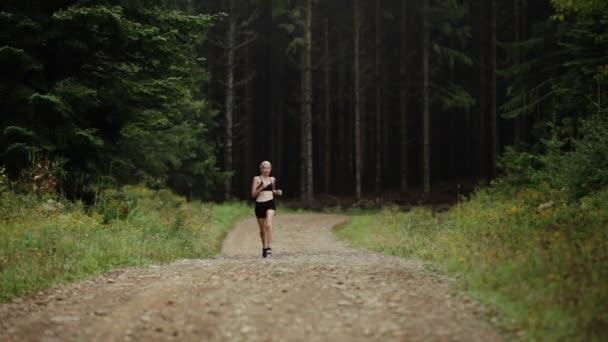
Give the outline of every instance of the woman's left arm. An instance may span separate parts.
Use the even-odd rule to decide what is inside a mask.
[[[276,189],[276,178],[272,177],[271,176],[271,180],[273,187],[273,191],[272,189],[273,194],[278,195],[282,195],[282,190],[278,189]]]

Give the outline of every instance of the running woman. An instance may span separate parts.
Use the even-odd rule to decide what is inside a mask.
[[[260,235],[263,247],[262,254],[263,258],[272,258],[272,220],[276,212],[276,205],[274,199],[274,195],[282,196],[282,191],[275,188],[276,179],[270,176],[272,167],[270,161],[263,161],[260,165],[260,175],[253,178],[251,193],[252,197],[256,199],[255,209],[255,213],[259,227]]]

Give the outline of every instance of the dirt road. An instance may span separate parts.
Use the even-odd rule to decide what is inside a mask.
[[[224,243],[223,256],[212,260],[185,260],[162,266],[122,269],[74,284],[54,288],[0,306],[0,341],[134,341],[145,340],[220,341],[500,341],[502,336],[475,313],[479,308],[451,294],[447,281],[428,273],[417,264],[401,259],[349,248],[334,238],[331,227],[347,218],[339,216],[321,215],[280,215],[275,218],[273,260],[262,260],[257,227],[253,219],[244,220],[233,230]]]

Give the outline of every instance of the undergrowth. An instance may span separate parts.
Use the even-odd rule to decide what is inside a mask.
[[[250,210],[244,203],[217,204],[186,201],[167,190],[152,190],[142,187],[130,186],[117,190],[109,190],[99,195],[94,206],[86,207],[81,203],[29,195],[18,195],[8,190],[5,183],[0,182],[0,272],[0,302],[60,283],[72,281],[107,271],[118,266],[136,266],[154,263],[164,263],[183,258],[208,258],[220,252],[222,241],[229,229]]]

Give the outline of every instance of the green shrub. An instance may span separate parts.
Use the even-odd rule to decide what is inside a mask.
[[[9,182],[8,178],[6,175],[5,168],[0,167],[0,218],[6,217],[12,210],[12,203],[10,203]]]
[[[502,183],[509,186],[508,188],[515,190],[519,186],[532,184],[538,177],[538,173],[542,166],[538,157],[526,151],[522,151],[512,146],[507,146],[504,155],[499,159],[498,163],[499,167],[504,173],[501,179]]]
[[[96,198],[95,203],[91,210],[96,213],[101,215],[103,218],[102,224],[107,224],[114,220],[123,220],[128,216],[130,208],[137,204],[133,200],[127,197],[122,190],[108,189],[99,194]]]
[[[498,163],[504,174],[495,183],[498,190],[506,194],[515,194],[522,185],[531,188],[542,188],[547,192],[564,191],[569,200],[574,201],[608,186],[608,110],[599,110],[596,114],[587,120],[583,120],[581,132],[582,138],[578,140],[570,139],[572,151],[563,151],[568,139],[560,138],[558,129],[552,128],[553,132],[551,138],[542,141],[544,153],[536,155],[524,150],[508,147]]]
[[[575,148],[572,152],[565,154],[562,168],[559,179],[561,184],[566,188],[569,194],[572,199],[578,199],[604,187],[608,186],[608,111],[604,111],[583,122],[583,139],[574,142]]]
[[[0,193],[5,193],[9,191],[9,182],[8,178],[6,174],[6,171],[4,167],[0,167]]]

